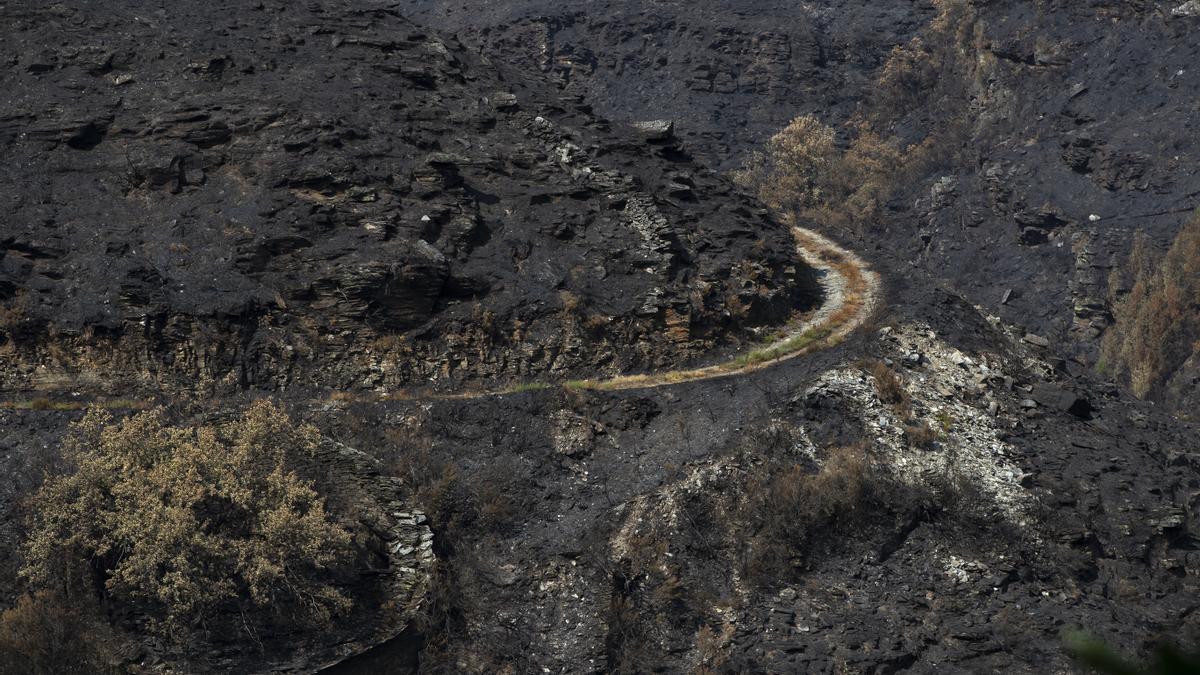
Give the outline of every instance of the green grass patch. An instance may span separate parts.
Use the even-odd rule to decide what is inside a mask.
[[[733,368],[742,368],[771,361],[806,348],[814,343],[827,337],[832,333],[831,328],[817,327],[766,347],[755,349],[739,356],[726,364],[726,369]]]
[[[510,393],[521,393],[545,390],[551,386],[542,382],[528,382],[515,385],[507,391]]]

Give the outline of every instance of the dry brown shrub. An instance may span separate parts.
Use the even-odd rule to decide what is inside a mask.
[[[797,118],[768,142],[764,152],[753,155],[744,168],[734,173],[734,179],[742,186],[755,192],[764,203],[786,218],[805,217],[847,229],[855,229],[862,223],[876,218],[894,189],[897,177],[905,167],[904,154],[896,142],[884,139],[861,122],[852,122],[848,128],[853,138],[845,152],[836,148],[833,129],[810,115]]]
[[[904,157],[896,142],[886,140],[865,126],[860,125],[852,143],[837,165],[832,179],[837,187],[830,192],[846,195],[841,206],[852,223],[859,223],[876,218],[897,184],[897,177],[904,166]]]
[[[879,219],[884,206],[899,185],[917,180],[958,151],[968,134],[968,104],[987,88],[988,69],[982,29],[968,0],[936,0],[938,14],[921,36],[894,48],[878,75],[872,94],[844,127],[848,142],[843,151],[836,145],[834,130],[810,115],[798,117],[769,141],[762,152],[751,155],[743,169],[734,173],[734,179],[786,219],[807,218],[845,231],[861,233],[866,226]],[[931,116],[939,121],[922,134],[923,141],[909,145],[894,134],[898,124],[907,119],[921,125]],[[937,115],[923,114],[936,108]]]
[[[267,401],[253,403],[239,419],[216,426],[185,428],[168,426],[161,410],[140,413],[117,423],[106,411],[92,410],[73,427],[63,452],[75,467],[74,473],[49,479],[32,499],[33,527],[25,548],[27,563],[22,573],[35,588],[61,587],[72,580],[89,577],[102,586],[109,602],[147,612],[166,635],[181,636],[215,615],[248,613],[269,622],[297,620],[300,626],[323,623],[350,608],[350,599],[326,580],[329,569],[343,560],[350,534],[327,516],[322,498],[289,467],[296,453],[312,453],[319,442],[315,427],[293,425],[284,413]]]
[[[912,425],[906,425],[904,429],[904,434],[907,441],[912,446],[923,449],[931,449],[941,436],[927,421],[923,421]]]
[[[730,291],[724,296],[724,305],[729,314],[732,318],[740,320],[746,318],[749,314],[751,308],[749,304],[745,302],[734,292]]]
[[[572,314],[576,312],[582,305],[582,299],[577,295],[570,291],[563,290],[559,292],[559,297],[562,309],[565,313]]]
[[[22,292],[16,294],[0,303],[0,333],[8,333],[17,331],[23,322],[28,321],[30,314],[30,301],[28,295]]]
[[[974,77],[977,66],[974,55],[980,52],[980,34],[975,12],[967,0],[936,0],[934,4],[938,12],[921,36],[913,37],[908,43],[894,47],[876,79],[873,96],[862,112],[875,128],[883,128],[914,110],[944,102],[951,89]]]
[[[591,314],[584,320],[584,328],[594,333],[601,332],[612,323],[612,318],[599,314]]]
[[[494,475],[482,480],[478,486],[475,495],[480,523],[485,530],[494,531],[503,529],[515,521],[521,513],[520,504],[516,498],[514,489],[509,476],[501,475]]]
[[[731,642],[735,633],[735,627],[730,621],[723,622],[719,631],[708,625],[703,626],[696,632],[695,643],[700,660],[699,673],[715,673],[727,666],[729,662]]]
[[[869,371],[873,378],[880,400],[892,406],[906,418],[908,415],[910,399],[900,377],[896,371],[881,361],[876,360],[869,364]]]
[[[894,115],[911,105],[922,92],[927,90],[937,77],[937,69],[931,49],[922,37],[916,36],[904,45],[894,46],[876,80],[876,97],[873,101],[875,110]]]
[[[1133,285],[1128,294],[1112,300],[1114,323],[1104,336],[1103,351],[1106,365],[1127,378],[1134,394],[1143,398],[1153,393],[1190,357],[1197,352],[1197,341],[1200,336],[1200,214],[1181,229],[1167,253],[1159,259],[1151,254],[1145,236],[1138,234],[1126,268]]]
[[[377,337],[371,341],[370,345],[372,349],[383,352],[402,352],[410,347],[408,340],[404,334],[386,334]]]
[[[754,153],[743,169],[734,173],[734,180],[740,185],[754,191],[764,203],[776,211],[786,214],[799,213],[829,202],[828,196],[824,192],[823,180],[832,165],[838,158],[839,154],[834,142],[834,130],[811,115],[804,115],[794,119],[790,124],[770,139],[766,145],[765,153]]]

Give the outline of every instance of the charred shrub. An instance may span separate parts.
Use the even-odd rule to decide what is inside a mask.
[[[40,591],[19,597],[16,605],[0,614],[0,675],[97,675],[115,672],[120,641],[114,633],[98,616],[95,608],[90,603],[69,601],[61,593]]]
[[[787,466],[761,469],[759,475],[750,480],[740,519],[751,533],[746,542],[744,569],[747,579],[762,585],[769,585],[790,579],[816,561],[821,553],[844,544],[846,532],[856,532],[853,541],[865,541],[863,526],[889,528],[888,519],[899,525],[930,515],[948,498],[936,490],[902,483],[875,464],[869,457],[865,445],[832,448],[818,467],[803,463]]]
[[[754,526],[754,534],[750,540],[746,574],[761,581],[774,579],[789,575],[798,558],[805,555],[814,539],[823,531],[833,530],[853,519],[858,511],[871,497],[870,493],[876,488],[876,477],[862,446],[833,448],[819,470],[799,463],[753,479],[748,489],[747,518]]]

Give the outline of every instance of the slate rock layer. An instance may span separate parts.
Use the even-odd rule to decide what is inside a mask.
[[[693,162],[667,125],[653,134],[605,123],[577,99],[500,72],[451,41],[410,23],[392,3],[327,1],[312,3],[208,3],[171,6],[132,1],[75,7],[21,2],[7,6],[0,75],[9,100],[0,116],[0,143],[6,157],[0,180],[0,299],[6,307],[0,336],[23,356],[3,373],[7,387],[45,385],[87,376],[115,387],[148,382],[178,386],[400,386],[418,380],[535,378],[670,367],[749,338],[752,326],[778,323],[817,297],[811,274],[796,258],[789,231],[713,172]]]

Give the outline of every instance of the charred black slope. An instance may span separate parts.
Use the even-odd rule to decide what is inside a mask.
[[[1149,403],[1132,401],[1110,388],[1038,365],[1048,352],[998,330],[962,299],[916,280],[910,289],[897,289],[878,320],[887,330],[860,333],[835,349],[742,378],[636,392],[548,391],[474,401],[414,401],[326,406],[316,413],[332,435],[377,451],[404,475],[424,475],[436,484],[438,499],[430,514],[447,578],[421,658],[422,672],[576,671],[586,663],[599,672],[692,672],[704,664],[717,673],[821,673],[840,663],[852,672],[1074,672],[1062,640],[1064,629],[1082,627],[1132,656],[1162,637],[1196,644],[1197,553],[1195,433]],[[865,443],[873,462],[905,461],[930,468],[943,460],[950,473],[930,470],[907,488],[878,490],[838,517],[816,523],[806,538],[773,540],[795,550],[789,565],[750,575],[747,542],[764,533],[736,515],[749,503],[758,517],[773,512],[754,472],[805,461],[805,437],[820,449]],[[891,414],[858,362],[891,358],[922,413],[933,418],[939,439],[924,447],[884,447],[900,431],[878,420]],[[348,674],[409,672],[392,665],[411,655],[412,644],[396,643]],[[1057,396],[1068,390],[1091,407],[1084,420]],[[1005,466],[977,459],[1005,456]]]
[[[864,246],[878,243],[877,255],[915,263],[1007,321],[1062,342],[1071,355],[1091,365],[1097,362],[1099,337],[1112,322],[1111,299],[1128,289],[1109,283],[1110,273],[1123,265],[1135,231],[1146,230],[1154,247],[1163,250],[1200,202],[1195,128],[1199,13],[1183,0],[1072,2],[909,2],[775,2],[771,0],[603,3],[526,0],[478,9],[461,0],[421,0],[419,16],[432,25],[459,32],[479,49],[549,73],[567,90],[598,95],[602,111],[617,119],[644,116],[650,111],[678,116],[692,143],[715,161],[729,167],[798,114],[813,114],[845,136],[854,132],[839,126],[857,113],[878,121],[876,132],[903,145],[930,143],[945,160],[901,177],[883,217],[865,225]],[[900,78],[912,91],[881,91],[875,82],[894,47],[905,47],[912,71]],[[1176,396],[1196,397],[1194,362],[1166,388]],[[932,27],[941,8],[963,7],[951,23]]]
[[[547,75],[568,92],[588,95],[603,115],[616,119],[669,116],[679,121],[690,145],[715,167],[735,168],[740,157],[803,112],[835,117],[847,117],[870,89],[873,76],[894,45],[907,41],[933,14],[932,6],[908,1],[826,0],[804,3],[781,0],[726,0],[643,2],[568,0],[523,0],[482,5],[464,0],[416,0],[410,13],[424,24],[455,32],[481,52]]]
[[[974,65],[955,74],[958,103],[932,97],[896,122],[900,134],[928,133],[958,140],[954,161],[907,184],[894,198],[892,215],[875,236],[904,241],[902,253],[1003,319],[1061,341],[1063,351],[1089,366],[1096,364],[1100,336],[1112,323],[1112,301],[1129,289],[1121,274],[1137,231],[1145,231],[1156,249],[1167,245],[1200,204],[1197,135],[1187,131],[1200,123],[1197,106],[1200,16],[1174,12],[1184,2],[1049,2],[1037,9],[1019,2],[972,3],[973,31],[978,31],[968,54]]]
[[[32,371],[93,375],[116,386],[148,380],[276,387],[296,383],[381,386],[434,378],[612,372],[682,363],[756,325],[781,321],[812,292],[811,276],[796,259],[789,233],[712,172],[692,162],[665,124],[612,128],[581,104],[519,79],[505,79],[487,64],[382,5],[332,1],[317,3],[204,3],[170,7],[140,1],[72,8],[15,2],[6,8],[2,85],[9,94],[0,129],[6,160],[3,167],[0,290],[6,308],[2,338],[22,355],[4,374],[7,386],[27,385]]]

